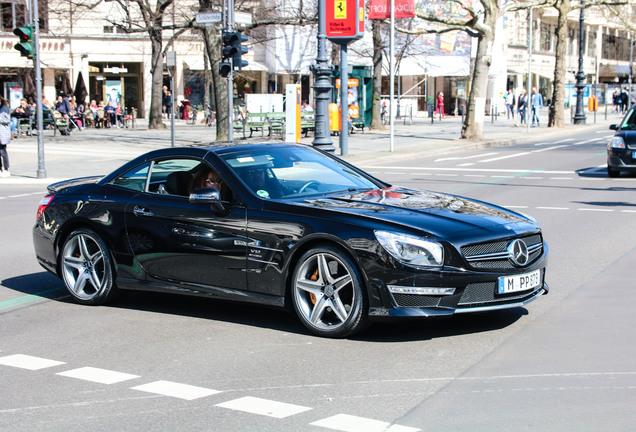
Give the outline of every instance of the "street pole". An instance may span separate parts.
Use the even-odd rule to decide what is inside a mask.
[[[575,86],[577,90],[576,112],[574,116],[574,124],[585,124],[586,118],[584,111],[584,90],[586,86],[584,81],[586,77],[583,70],[584,40],[585,42],[584,33],[584,9],[582,6],[580,10],[579,31],[579,67],[576,76],[576,82]],[[581,0],[581,5],[584,6],[584,0]]]
[[[175,133],[174,96],[175,92],[174,75],[176,71],[176,51],[167,51],[166,54],[166,66],[169,74],[170,80],[170,89],[171,93],[170,98],[170,108],[168,114],[171,120],[171,147],[175,147]]]
[[[394,118],[393,111],[394,89],[394,80],[395,76],[394,65],[394,25],[395,15],[394,11],[395,7],[395,0],[390,0],[390,48],[389,53],[390,59],[389,63],[390,71],[390,84],[389,82],[390,90],[389,110],[390,138],[390,152],[394,152]]]
[[[348,67],[347,48],[347,44],[341,44],[341,80],[340,78],[341,85],[340,89],[341,111],[341,123],[340,142],[341,156],[348,156]]]
[[[629,73],[628,84],[629,82],[628,103],[629,108],[631,108],[632,104],[633,93],[632,90],[632,85],[633,63],[633,54],[634,44],[633,33],[631,33],[630,36],[630,56]]]
[[[40,52],[39,35],[40,31],[39,24],[39,19],[38,0],[32,1],[33,9],[35,32],[34,40],[36,84],[36,108],[38,152],[38,161],[37,178],[46,178],[46,172],[44,158],[43,127],[42,89],[42,81],[40,57]]]
[[[531,88],[532,82],[531,78],[532,68],[532,57],[533,35],[533,9],[534,8],[530,7],[529,12],[529,32],[528,51],[529,61],[528,68],[528,72],[526,104],[527,107],[526,112],[526,124],[527,132],[530,132],[530,122],[532,119],[533,114],[532,109],[532,92]]]
[[[318,1],[318,21],[317,52],[316,63],[312,64],[310,68],[314,75],[314,86],[313,84],[315,103],[315,128],[313,146],[325,151],[334,152],[335,150],[330,137],[328,108],[331,101],[332,84],[330,78],[332,71],[332,65],[328,64],[328,59],[326,53],[326,22],[325,1]]]
[[[230,61],[231,66],[228,75],[227,87],[228,107],[228,140],[233,142],[233,117],[234,113],[233,100],[233,74],[234,64],[232,57]],[[226,30],[232,33],[234,21],[234,0],[225,0],[226,12],[224,16],[226,20]]]

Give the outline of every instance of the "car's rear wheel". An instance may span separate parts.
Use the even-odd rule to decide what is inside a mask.
[[[367,323],[367,301],[365,297],[360,276],[352,260],[338,249],[328,246],[323,246],[311,250],[302,255],[294,271],[292,283],[292,299],[295,310],[302,323],[311,331],[318,335],[328,337],[344,337],[349,336],[363,329]]]
[[[61,270],[64,282],[69,292],[79,303],[93,305],[103,304],[112,299],[116,294],[116,288],[114,282],[112,262],[108,248],[102,238],[93,230],[82,228],[71,233],[64,242],[60,258]]]
[[[620,173],[620,170],[619,170],[612,168],[608,165],[607,168],[607,172],[609,177],[614,178],[619,177]]]

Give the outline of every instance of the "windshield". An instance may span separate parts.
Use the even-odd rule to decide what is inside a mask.
[[[342,192],[382,188],[388,186],[375,180],[364,173],[320,153],[310,148],[291,146],[273,146],[247,149],[219,155],[229,166],[240,180],[253,192],[262,198],[269,199],[293,198]]]
[[[625,130],[636,130],[636,106],[634,106],[627,112],[621,123],[620,128],[620,129]]]

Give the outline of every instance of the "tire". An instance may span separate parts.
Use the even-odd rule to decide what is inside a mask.
[[[97,233],[90,229],[82,228],[71,233],[64,242],[59,260],[62,277],[69,292],[78,303],[89,305],[99,305],[104,304],[113,299],[118,292],[114,282],[114,272],[110,253],[105,243]]]
[[[620,173],[620,170],[618,170],[611,168],[608,164],[607,168],[607,172],[609,177],[611,178],[615,178],[619,177]]]
[[[360,331],[366,327],[368,320],[368,304],[359,273],[351,259],[336,248],[328,246],[313,248],[302,255],[294,269],[291,290],[291,296],[295,311],[301,322],[313,333],[320,336],[334,338],[346,337]]]

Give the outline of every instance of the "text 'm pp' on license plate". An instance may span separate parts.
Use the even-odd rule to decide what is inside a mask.
[[[498,282],[498,294],[504,294],[529,290],[538,287],[541,283],[541,274],[539,269],[533,272],[519,275],[499,277]]]

